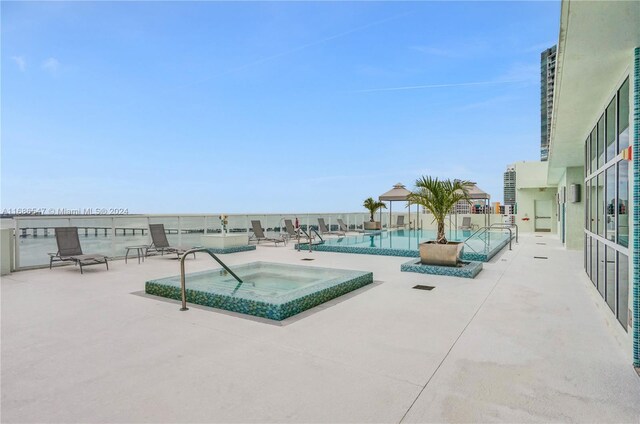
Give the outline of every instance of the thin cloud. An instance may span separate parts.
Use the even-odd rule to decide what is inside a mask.
[[[459,111],[464,111],[476,109],[484,109],[497,106],[514,100],[515,98],[510,95],[505,95],[503,96],[499,96],[476,102],[467,104],[455,109]]]
[[[457,83],[437,84],[391,87],[366,89],[350,91],[350,93],[364,93],[373,92],[396,91],[416,90],[425,89],[440,88],[455,87],[472,86],[489,85],[512,84],[516,83],[527,82],[527,79],[517,79],[513,80],[496,80],[472,82]]]
[[[297,181],[301,182],[308,183],[344,181],[354,180],[355,179],[369,179],[383,177],[396,176],[404,174],[402,171],[375,173],[352,175],[328,175],[316,177],[306,178]]]
[[[492,48],[491,44],[485,40],[482,40],[477,37],[473,39],[463,40],[445,45],[431,46],[433,45],[419,45],[411,46],[410,49],[428,56],[433,56],[451,59],[460,59],[473,57],[484,54]]]
[[[536,62],[530,63],[514,63],[501,75],[496,80],[522,80],[523,82],[534,83],[538,83],[540,76],[540,64]]]
[[[460,55],[459,53],[449,49],[444,49],[435,47],[427,46],[412,46],[411,49],[430,55],[433,55],[447,57],[459,57]]]
[[[229,69],[226,71],[216,75],[185,85],[188,86],[199,84],[210,80],[214,78],[249,68],[289,55],[299,52],[308,48],[320,45],[372,27],[398,19],[408,15],[413,12],[406,12],[388,18],[372,22],[349,30],[326,37],[316,41],[305,44],[299,46],[279,53],[264,57],[248,63]]]
[[[557,41],[548,41],[550,42],[536,44],[529,47],[523,50],[526,53],[541,53],[545,50],[550,48],[554,45],[557,44]]]
[[[25,71],[27,66],[26,58],[23,56],[12,56],[12,59],[16,64],[20,71]]]
[[[409,49],[420,52],[420,53],[431,56],[435,56],[447,58],[460,58],[464,56],[464,53],[458,50],[449,48],[445,48],[428,46],[413,46]]]
[[[42,63],[42,68],[47,71],[53,74],[55,74],[58,70],[60,66],[60,62],[55,58],[51,57],[47,59]]]

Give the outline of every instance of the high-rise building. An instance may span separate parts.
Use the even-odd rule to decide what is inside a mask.
[[[551,124],[556,68],[556,50],[556,45],[546,50],[541,53],[541,138],[540,153],[542,161],[547,161],[549,150],[549,143],[551,131]]]
[[[507,169],[504,173],[503,188],[503,201],[504,205],[514,206],[516,202],[516,173],[514,165],[508,165]]]

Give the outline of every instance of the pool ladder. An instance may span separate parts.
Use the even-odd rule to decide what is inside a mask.
[[[180,311],[187,311],[188,309],[186,305],[186,286],[185,265],[185,261],[186,257],[190,254],[194,254],[198,252],[206,252],[223,267],[225,271],[226,271],[237,280],[239,284],[236,288],[243,284],[243,280],[238,277],[233,271],[212,252],[207,248],[193,248],[185,252],[180,259],[181,287],[181,299],[182,303]]]
[[[318,244],[323,244],[324,240],[318,231],[313,228],[314,227],[308,226],[308,232],[303,229],[302,227],[298,227],[297,232],[297,250],[300,251],[301,237],[302,232],[307,238],[309,247],[309,251],[311,254],[313,243],[313,238],[316,238],[311,233],[315,233],[318,239],[320,240]]]

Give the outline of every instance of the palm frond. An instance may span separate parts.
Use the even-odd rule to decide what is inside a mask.
[[[440,180],[436,178],[424,176],[416,180],[415,184],[416,188],[408,197],[409,202],[422,206],[433,214],[435,220],[438,224],[438,241],[447,243],[444,234],[444,223],[447,216],[458,202],[462,201],[466,201],[470,203],[469,189],[474,185],[468,181],[458,180]]]
[[[374,200],[372,197],[370,197],[364,200],[363,207],[366,209],[370,212],[370,216],[372,221],[374,220],[374,215],[377,210],[382,209],[386,209],[386,204],[383,202]]]

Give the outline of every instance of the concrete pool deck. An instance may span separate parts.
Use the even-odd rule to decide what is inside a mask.
[[[632,368],[629,341],[582,270],[582,252],[565,251],[555,236],[521,235],[520,243],[491,259],[475,280],[400,272],[400,266],[407,258],[318,252],[296,252],[292,246],[260,245],[257,250],[222,256],[230,266],[256,260],[373,271],[375,283],[279,323],[193,305],[187,313],[178,311],[179,303],[143,295],[145,280],[178,274],[178,261],[164,257],[150,257],[144,263],[112,261],[109,272],[99,267],[87,267],[83,276],[73,267],[25,271],[2,277],[1,422],[489,422],[640,422],[640,378]],[[187,259],[187,272],[216,268],[216,262],[201,254],[196,260]],[[430,291],[411,289],[416,284],[436,286]],[[532,256],[548,256],[545,261]]]

